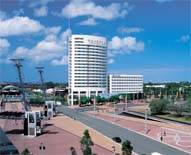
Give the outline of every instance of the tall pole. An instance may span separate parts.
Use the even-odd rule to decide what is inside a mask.
[[[115,104],[117,103],[114,103],[114,122],[116,122],[116,105]]]
[[[94,102],[94,106],[93,104],[94,112],[94,116],[96,116],[96,97],[95,95]]]
[[[46,95],[46,89],[45,88],[43,75],[44,71],[43,72],[44,68],[45,67],[36,67],[37,71],[38,70],[40,77],[41,84],[43,92],[45,102],[47,98]]]
[[[126,105],[125,110],[128,111],[128,105],[127,94],[126,95]]]
[[[29,110],[28,107],[25,94],[23,83],[22,70],[22,66],[21,61],[23,61],[23,59],[9,59],[14,63],[18,73],[18,77],[19,79],[20,85],[22,96],[22,100],[24,107],[25,111],[28,111]]]
[[[147,123],[148,115],[148,109],[145,109],[145,132],[147,135],[148,127]]]

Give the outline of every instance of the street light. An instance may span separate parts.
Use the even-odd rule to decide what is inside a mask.
[[[116,105],[115,104],[117,103],[114,103],[114,122],[116,122]]]
[[[148,127],[147,121],[148,117],[148,109],[145,109],[145,132],[147,135]]]
[[[94,106],[93,104],[94,112],[94,118],[96,115],[96,97],[95,95],[94,102]]]
[[[128,105],[127,94],[126,95],[126,105],[125,110],[128,111]]]

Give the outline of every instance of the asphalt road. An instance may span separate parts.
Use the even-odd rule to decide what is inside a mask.
[[[84,113],[70,109],[70,108],[63,106],[57,108],[58,111],[64,113],[64,114],[76,119],[81,122],[107,136],[108,137],[112,138],[113,137],[120,137],[122,140],[123,141],[127,139],[131,141],[133,148],[134,151],[139,154],[145,154],[149,155],[153,152],[157,152],[162,154],[165,155],[188,155],[188,154],[184,152],[169,146],[156,141],[136,133],[128,130],[128,129],[123,128],[113,124],[106,121],[101,120],[94,117],[89,116]]]

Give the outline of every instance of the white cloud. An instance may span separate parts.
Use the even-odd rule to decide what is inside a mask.
[[[127,34],[134,33],[138,33],[144,31],[144,29],[137,27],[119,27],[117,31],[121,33],[126,33]]]
[[[134,37],[129,36],[127,37],[121,38],[117,36],[114,36],[108,44],[108,53],[109,51],[108,55],[109,59],[108,62],[109,64],[114,63],[114,57],[119,54],[122,54],[136,52],[140,52],[144,50],[144,42],[140,41],[136,41],[138,40]]]
[[[1,52],[6,49],[10,46],[10,44],[6,39],[2,38],[0,38],[0,52]]]
[[[17,10],[13,11],[13,13],[15,16],[19,16],[23,14],[24,14],[24,10],[22,9]]]
[[[44,6],[36,9],[34,9],[34,15],[39,17],[43,17],[47,16],[48,12],[48,8]]]
[[[29,3],[29,7],[33,8],[34,15],[38,17],[44,17],[48,15],[48,6],[47,8],[48,3],[53,2],[55,1],[53,0],[38,0],[34,1],[31,1],[31,3]]]
[[[108,60],[108,64],[113,64],[114,63],[114,59],[113,58],[109,58]]]
[[[114,36],[110,42],[109,43],[109,49],[112,50],[116,50],[120,52],[125,52],[136,51],[140,51],[144,50],[144,43],[141,41],[137,41],[136,38],[129,36],[130,37],[120,38],[118,36]]]
[[[51,61],[51,64],[55,66],[61,65],[65,65],[68,64],[68,57],[66,55],[64,56],[60,59],[55,59]]]
[[[128,3],[121,4],[115,3],[111,3],[111,4],[107,6],[103,6],[95,4],[95,3],[90,0],[71,0],[71,2],[63,8],[60,14],[61,16],[73,18],[81,16],[89,16],[93,18],[97,18],[102,19],[109,20],[120,17],[124,17],[128,13],[129,9]]]
[[[60,32],[61,28],[61,26],[53,26],[55,27],[50,27],[45,29],[45,33],[48,34],[58,34]]]
[[[0,20],[6,19],[7,17],[7,16],[6,12],[4,12],[0,10]]]
[[[181,38],[177,40],[178,42],[185,43],[189,42],[190,38],[190,36],[188,35],[184,35],[180,37]]]
[[[59,64],[59,60],[61,59],[61,61],[60,63],[64,64],[64,60],[63,57],[66,56],[67,50],[66,52],[67,44],[67,36],[71,33],[69,29],[67,29],[67,30],[58,35],[54,33],[56,32],[54,31],[48,31],[50,32],[45,38],[45,39],[37,43],[34,47],[30,49],[25,47],[18,47],[13,54],[12,57],[19,57],[28,59],[36,63],[44,61],[52,61],[52,64]]]
[[[97,23],[94,18],[88,18],[88,19],[83,21],[79,23],[79,25],[83,25],[92,26],[97,25]]]
[[[28,17],[21,17],[15,16],[17,17],[14,17],[10,19],[4,20],[0,20],[0,36],[2,37],[16,35],[29,34],[36,33],[40,31],[44,28],[38,21],[33,20]]]

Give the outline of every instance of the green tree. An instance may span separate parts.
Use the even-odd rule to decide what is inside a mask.
[[[108,100],[104,97],[98,96],[96,98],[96,103],[103,103],[107,101]]]
[[[114,95],[112,96],[111,96],[109,100],[112,102],[116,102],[119,101],[119,95]]]
[[[131,143],[129,140],[127,140],[123,142],[122,145],[122,155],[131,155],[133,150],[133,146],[132,148]]]
[[[92,155],[92,151],[91,146],[93,146],[94,145],[92,140],[91,139],[90,134],[89,136],[89,131],[87,130],[85,130],[83,134],[83,136],[80,141],[81,147],[83,154],[84,155]]]
[[[44,99],[42,95],[36,95],[32,97],[31,97],[29,101],[30,104],[43,104],[44,103]]]
[[[91,99],[85,96],[81,96],[83,97],[80,97],[80,104],[84,105],[88,103],[90,100]]]
[[[22,151],[21,155],[30,155],[30,151],[26,148]]]
[[[188,110],[190,113],[191,111],[191,96],[189,97],[188,98],[186,104],[187,104]]]
[[[153,115],[161,114],[167,111],[168,106],[170,103],[168,100],[164,99],[160,99],[156,100],[152,100],[150,104],[149,105],[152,116]]]
[[[181,115],[182,117],[183,112],[186,112],[187,110],[186,106],[184,105],[186,104],[171,104],[168,106],[168,110],[171,112],[175,112],[176,116],[180,117]]]

